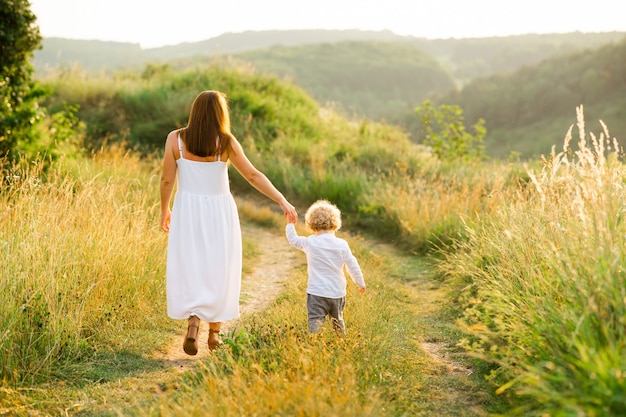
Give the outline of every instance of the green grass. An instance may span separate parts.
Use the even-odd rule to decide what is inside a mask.
[[[572,153],[566,150],[553,154],[540,172],[531,173],[533,186],[516,198],[505,201],[496,213],[468,231],[469,239],[447,254],[441,270],[461,289],[459,304],[463,306],[463,323],[468,336],[463,344],[472,354],[496,365],[492,378],[498,393],[513,398],[517,406],[510,409],[507,415],[622,415],[626,409],[626,384],[623,380],[626,337],[624,323],[626,315],[623,266],[626,250],[623,237],[626,231],[623,220],[624,180],[626,172],[614,153],[616,148],[607,149],[605,132],[600,135],[580,136],[580,150]],[[580,108],[579,130],[584,133],[584,119]]]

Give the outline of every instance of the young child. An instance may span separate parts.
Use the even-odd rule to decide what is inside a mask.
[[[299,236],[295,228],[295,220],[291,220],[286,226],[286,236],[291,245],[305,252],[307,258],[308,270],[307,303],[309,332],[316,333],[320,331],[327,316],[330,316],[334,329],[345,335],[345,327],[343,317],[343,312],[346,301],[346,279],[344,273],[344,264],[353,281],[360,288],[359,292],[364,292],[366,287],[361,269],[347,242],[343,239],[336,237],[335,233],[341,226],[341,212],[335,205],[326,200],[318,200],[307,211],[305,215],[305,225],[315,233],[307,237]]]

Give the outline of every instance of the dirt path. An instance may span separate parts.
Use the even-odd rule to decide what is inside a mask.
[[[423,319],[430,316],[435,312],[439,311],[441,304],[445,302],[445,293],[437,290],[429,279],[422,278],[418,275],[420,278],[408,280],[406,285],[410,287],[417,293],[422,294],[421,301],[416,307],[417,316]],[[457,375],[470,375],[474,371],[455,359],[451,351],[457,351],[456,347],[447,345],[443,342],[424,341],[420,343],[421,349],[427,353],[435,363],[441,364],[448,374]],[[400,254],[391,244],[380,242],[370,242],[369,247],[378,253],[398,264],[405,262],[405,255]]]
[[[253,270],[242,277],[241,312],[242,316],[264,309],[273,301],[282,290],[284,280],[288,278],[291,270],[296,267],[305,263],[305,258],[302,253],[289,246],[281,230],[270,230],[260,227],[242,225],[242,233],[244,237],[258,243],[258,247],[261,253]],[[208,323],[201,323],[199,350],[197,356],[190,356],[184,353],[182,346],[182,339],[186,329],[186,323],[181,323],[181,328],[178,334],[172,337],[171,341],[161,349],[152,354],[154,358],[164,361],[169,367],[183,372],[189,370],[196,362],[205,358],[210,354],[206,344],[208,336]],[[472,371],[453,359],[448,353],[448,347],[441,343],[423,342],[420,347],[430,355],[433,361],[443,364],[450,374],[471,374]],[[428,315],[430,310],[438,304],[441,293],[433,291],[430,282],[417,282],[410,284],[418,287],[421,294],[429,293],[422,299],[426,300],[420,310],[420,314]],[[373,247],[391,257],[395,251],[390,245],[379,243],[372,243]],[[226,332],[235,325],[236,321],[223,324],[222,332]]]
[[[258,248],[261,252],[253,271],[242,276],[242,288],[240,305],[241,315],[244,316],[253,312],[262,310],[268,306],[282,290],[284,280],[288,278],[290,271],[295,267],[305,262],[304,255],[290,246],[281,230],[273,230],[242,224],[242,234],[245,239],[250,239],[258,243]],[[180,333],[173,337],[167,345],[153,354],[153,358],[162,360],[173,368],[183,372],[189,370],[196,361],[204,359],[210,354],[206,342],[208,335],[208,324],[203,322],[200,328],[198,355],[192,356],[185,354],[182,348],[182,341],[186,328],[186,323],[181,323]],[[226,332],[235,325],[236,321],[222,325],[222,333]]]

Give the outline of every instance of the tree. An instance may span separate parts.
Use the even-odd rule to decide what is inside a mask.
[[[461,108],[455,105],[445,105],[435,106],[428,100],[426,100],[415,110],[422,123],[420,131],[424,144],[431,147],[436,156],[442,160],[477,160],[485,158],[483,142],[486,132],[483,119],[479,119],[473,128],[475,134],[467,133]]]
[[[38,28],[35,24],[36,18],[30,9],[30,2],[26,0],[0,0],[0,160],[14,155],[16,148],[21,141],[28,143],[34,140],[36,136],[35,124],[42,118],[42,113],[39,108],[38,101],[44,93],[32,80],[33,69],[30,63],[33,51],[41,47],[42,38]]]

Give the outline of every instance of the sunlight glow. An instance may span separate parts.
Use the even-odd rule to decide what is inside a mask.
[[[210,0],[181,0],[177,2],[157,0],[31,0],[31,8],[37,17],[41,33],[45,37],[61,37],[75,39],[94,39],[138,43],[145,48],[204,40],[229,32],[304,29],[338,29],[389,30],[397,34],[431,39],[503,36],[532,33],[597,32],[626,31],[626,21],[616,9],[618,5],[615,0],[597,0],[588,6],[574,5],[566,0],[529,0],[522,2],[506,2],[499,0],[372,0],[351,1],[323,0],[310,1],[270,0],[263,1],[247,0],[218,1]]]

